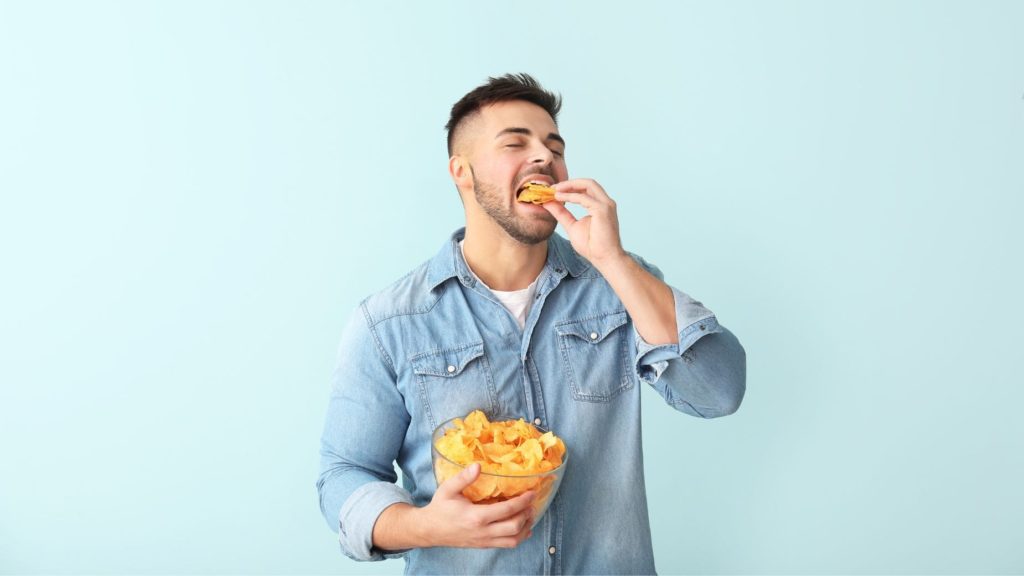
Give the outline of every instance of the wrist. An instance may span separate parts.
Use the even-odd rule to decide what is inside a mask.
[[[429,522],[424,518],[425,514],[425,508],[410,506],[405,510],[401,519],[402,524],[408,527],[409,534],[416,548],[423,548],[435,546],[436,544],[432,539],[432,532],[429,528]]]
[[[384,550],[400,550],[425,547],[433,545],[429,540],[429,531],[424,529],[424,521],[421,517],[423,509],[407,503],[400,502],[387,507],[378,518],[373,529],[373,545]]]
[[[620,248],[619,250],[608,255],[592,259],[591,263],[597,270],[606,275],[630,266],[633,264],[633,260],[626,251]]]

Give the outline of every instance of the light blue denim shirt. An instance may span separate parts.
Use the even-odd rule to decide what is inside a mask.
[[[679,343],[651,346],[638,335],[623,305],[601,274],[557,233],[548,241],[548,256],[524,330],[468,268],[457,245],[465,230],[457,230],[436,256],[384,290],[363,301],[343,332],[321,444],[321,470],[317,485],[321,510],[331,528],[339,533],[341,550],[356,561],[405,556],[407,573],[623,574],[655,572],[645,488],[641,439],[641,382],[651,386],[672,408],[703,419],[724,416],[737,410],[745,391],[745,352],[735,337],[700,303],[673,287]],[[433,429],[448,418],[465,415],[477,408],[492,414],[519,415],[561,435],[570,454],[561,489],[529,538],[513,549],[425,548],[393,553],[372,547],[372,528],[381,511],[396,502],[427,505],[437,487],[432,471],[430,441]],[[661,271],[634,255],[641,265],[661,279]],[[395,461],[402,469],[402,487],[396,485]]]

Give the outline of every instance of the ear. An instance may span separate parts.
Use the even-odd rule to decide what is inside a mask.
[[[449,172],[456,186],[460,191],[472,188],[472,172],[467,158],[461,155],[452,155],[449,160]]]

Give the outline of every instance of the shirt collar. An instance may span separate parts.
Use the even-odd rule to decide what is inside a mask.
[[[433,290],[450,278],[461,276],[467,282],[472,279],[472,274],[461,255],[458,244],[465,236],[465,229],[463,226],[454,232],[428,264],[427,279],[429,289]],[[573,250],[569,241],[557,234],[552,234],[548,241],[548,248],[547,267],[552,268],[557,275],[566,272],[576,278],[589,268],[590,264]]]
[[[572,247],[570,242],[559,234],[552,234],[548,242],[548,265],[553,266],[558,273],[560,269],[568,271],[573,277],[578,277],[590,267],[590,263],[576,252]]]

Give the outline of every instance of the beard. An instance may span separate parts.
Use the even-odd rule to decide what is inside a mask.
[[[486,184],[478,180],[470,165],[470,170],[473,181],[475,197],[478,203],[491,220],[498,224],[510,237],[525,245],[534,245],[546,241],[554,232],[558,221],[548,212],[527,218],[516,214],[514,207],[508,206],[502,193],[497,186]]]

